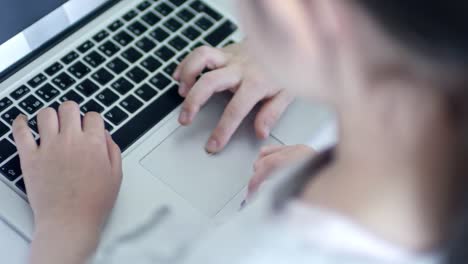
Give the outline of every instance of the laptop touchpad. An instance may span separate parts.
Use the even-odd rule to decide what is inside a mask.
[[[280,143],[272,138],[265,141],[260,141],[256,139],[253,126],[252,117],[247,118],[224,151],[215,155],[210,155],[205,152],[204,146],[212,130],[216,125],[227,101],[226,97],[220,96],[210,102],[197,117],[193,125],[189,127],[180,127],[170,136],[145,157],[141,162],[143,166],[196,208],[208,216],[213,217],[238,193],[245,187],[253,173],[253,163],[257,157],[259,148],[263,145]]]

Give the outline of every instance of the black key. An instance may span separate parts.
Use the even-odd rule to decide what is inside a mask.
[[[168,92],[164,94],[141,111],[140,113],[135,116],[127,123],[113,134],[113,138],[117,144],[118,144],[122,151],[126,150],[142,136],[157,124],[180,105],[183,101],[183,98],[179,96],[177,85],[174,85]]]
[[[143,100],[145,101],[149,101],[158,94],[158,92],[150,86],[147,84],[145,84],[143,85],[135,91],[135,94]]]
[[[187,57],[189,53],[188,52],[184,52],[184,53],[180,55],[177,59],[180,63],[181,62]]]
[[[155,30],[150,33],[150,34],[153,38],[159,42],[162,42],[169,37],[169,33],[165,30],[161,28],[156,28]]]
[[[162,63],[157,59],[152,56],[148,56],[148,57],[144,59],[141,63],[141,64],[144,68],[150,72],[154,72],[162,66]]]
[[[170,0],[170,2],[176,6],[180,6],[188,0]]]
[[[107,131],[111,132],[111,131],[115,128],[111,125],[106,121],[104,121],[104,126]]]
[[[182,26],[182,24],[174,18],[171,18],[164,22],[164,25],[165,27],[173,32],[175,32],[181,28]]]
[[[142,20],[148,24],[148,25],[153,26],[158,23],[161,19],[160,17],[153,13],[154,12],[149,11],[141,17]]]
[[[91,100],[84,104],[80,109],[83,113],[93,112],[102,113],[104,110],[105,109],[94,100],[92,98]]]
[[[155,52],[155,55],[159,57],[161,60],[165,62],[170,60],[171,58],[175,56],[175,52],[174,52],[169,48],[166,46],[164,46],[160,48]]]
[[[59,108],[61,104],[55,101],[56,102],[54,102],[47,107],[49,107],[53,109],[58,112],[59,110]]]
[[[171,83],[171,80],[163,74],[161,73],[156,74],[158,75],[153,76],[150,80],[150,82],[153,86],[162,91],[163,90]]]
[[[195,14],[187,9],[184,9],[180,11],[177,14],[177,16],[186,22],[188,22],[194,18],[195,16]]]
[[[224,47],[226,47],[230,45],[237,43],[236,42],[232,40],[230,40],[224,44]]]
[[[196,25],[203,30],[205,30],[205,31],[211,28],[214,24],[212,21],[207,18],[203,16],[195,22]]]
[[[126,46],[131,43],[134,39],[131,35],[124,31],[122,31],[113,37],[115,41],[119,43],[121,45],[125,47]]]
[[[77,88],[76,89],[85,96],[88,97],[90,96],[99,90],[99,86],[95,84],[95,83],[88,79],[87,79],[75,87]]]
[[[109,34],[106,30],[102,30],[95,35],[93,37],[94,40],[99,43],[100,42],[107,38],[109,35]]]
[[[78,94],[78,93],[73,90],[71,90],[59,99],[63,102],[69,101],[73,101],[77,103],[77,104],[81,104],[84,100],[84,98]]]
[[[129,96],[120,102],[120,106],[124,108],[126,110],[131,113],[134,113],[143,106],[143,103],[134,96],[133,95],[129,95]]]
[[[37,116],[35,116],[29,120],[28,123],[29,126],[34,132],[39,133],[38,131],[38,127]]]
[[[6,139],[4,139],[0,141],[0,163],[2,163],[11,156],[17,151],[15,146]]]
[[[84,42],[84,43],[77,47],[77,50],[82,53],[86,53],[88,51],[92,48],[94,47],[94,43],[88,40],[89,41]]]
[[[119,58],[115,58],[115,59],[108,63],[107,66],[110,70],[111,70],[116,74],[120,74],[124,71],[129,67],[129,65]]]
[[[194,40],[198,38],[201,34],[201,32],[194,28],[195,27],[190,26],[186,28],[182,31],[182,34],[189,39],[193,41]]]
[[[226,21],[222,24],[211,33],[207,36],[206,36],[204,40],[209,44],[215,47],[217,46],[226,39],[237,30],[237,26],[233,23],[230,21]]]
[[[49,102],[53,99],[60,94],[60,91],[55,88],[50,84],[46,84],[36,91],[36,95],[40,97],[42,99],[47,102]]]
[[[83,78],[85,76],[92,71],[91,70],[91,69],[79,61],[77,62],[68,68],[68,71],[74,76],[79,79]]]
[[[7,123],[11,125],[18,115],[23,114],[17,107],[12,107],[6,112],[2,115],[2,119]]]
[[[22,85],[10,94],[10,95],[13,99],[18,100],[24,96],[28,93],[30,92],[30,90],[26,85]]]
[[[167,4],[166,3],[162,3],[158,5],[157,5],[155,9],[157,11],[161,14],[161,15],[166,16],[171,13],[174,9]]]
[[[45,73],[51,77],[57,73],[62,69],[63,69],[62,63],[61,65],[59,62],[57,62],[53,64],[46,69],[45,68]]]
[[[110,57],[114,55],[120,51],[120,49],[117,45],[110,41],[108,41],[99,47],[99,48],[103,53]]]
[[[119,94],[124,95],[127,93],[132,89],[133,89],[134,85],[124,77],[121,77],[111,85],[112,88],[119,93]]]
[[[121,54],[127,61],[131,63],[135,63],[137,61],[144,56],[134,48],[132,47],[130,47],[130,48],[126,50]]]
[[[137,42],[136,41],[136,46],[140,49],[145,52],[149,52],[156,47],[156,45],[153,41],[146,37],[144,37]]]
[[[105,90],[99,93],[96,97],[97,100],[106,106],[109,106],[116,102],[119,98],[120,97],[109,89],[105,89]]]
[[[8,98],[6,97],[1,99],[0,100],[0,112],[4,111],[7,108],[14,103]]]
[[[140,67],[136,66],[128,72],[126,74],[127,78],[128,77],[137,84],[141,83],[142,81],[148,77],[148,74],[143,70]]]
[[[74,52],[76,51],[72,51],[69,53],[61,59],[62,62],[66,64],[70,64],[71,63],[76,59],[79,57],[78,53]]]
[[[71,77],[71,76],[64,72],[62,72],[51,81],[58,87],[63,90],[66,90],[76,82],[74,78]]]
[[[116,106],[104,114],[105,118],[111,122],[113,124],[117,126],[119,125],[129,117],[128,114],[127,114],[117,106]]]
[[[145,10],[151,6],[151,3],[145,0],[146,1],[144,1],[137,5],[137,7],[140,11],[144,11]]]
[[[16,182],[15,185],[15,186],[25,194],[27,194],[27,192],[24,180],[22,177],[21,179]]]
[[[188,46],[189,43],[182,38],[183,37],[177,36],[175,37],[169,41],[169,44],[174,48],[179,51],[183,50],[184,48]]]
[[[29,81],[28,80],[28,85],[32,87],[32,88],[36,88],[47,80],[47,78],[44,74],[40,73]]]
[[[198,42],[195,44],[190,48],[192,51],[199,47],[205,46],[205,44],[201,42]]]
[[[148,30],[148,28],[141,23],[137,21],[128,26],[128,30],[130,31],[137,36],[139,36],[143,34],[144,32]]]
[[[134,10],[131,10],[127,12],[123,17],[124,20],[126,21],[130,21],[137,16],[138,16],[138,12]]]
[[[93,75],[92,73],[92,78],[96,81],[101,85],[105,85],[111,81],[114,77],[114,75],[105,69],[103,67],[96,72]]]
[[[27,112],[28,114],[32,114],[39,110],[43,105],[43,103],[33,95],[30,95],[19,104],[21,108]]]
[[[106,59],[100,54],[96,51],[93,51],[84,57],[85,62],[86,62],[91,66],[94,68],[95,68],[102,64]]]
[[[195,11],[206,14],[215,20],[218,21],[222,19],[222,15],[210,7],[205,4],[201,1],[197,0],[198,1],[195,1],[191,4],[190,5]]]
[[[6,125],[1,122],[0,123],[0,136],[2,136],[9,132],[10,130]]]
[[[178,65],[177,64],[173,62],[174,63],[171,63],[167,66],[165,67],[164,72],[165,72],[170,76],[172,76],[176,69]]]
[[[111,25],[108,26],[109,30],[111,30],[113,32],[117,31],[117,30],[123,26],[123,22],[119,20],[114,21]]]
[[[18,155],[14,157],[0,168],[0,173],[8,179],[8,180],[13,181],[20,177],[22,174],[20,163],[20,160]]]

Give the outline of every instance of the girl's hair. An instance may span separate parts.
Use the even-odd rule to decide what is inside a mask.
[[[373,18],[390,37],[416,54],[420,55],[435,66],[441,72],[434,72],[435,78],[443,78],[447,74],[459,80],[452,80],[456,85],[446,94],[456,98],[453,103],[459,117],[461,130],[460,137],[460,150],[453,150],[460,154],[457,168],[464,168],[448,172],[459,178],[467,176],[468,168],[467,162],[468,156],[468,131],[468,74],[468,1],[413,0],[353,0],[360,6]],[[459,198],[464,209],[458,219],[452,219],[454,224],[453,234],[449,234],[450,240],[446,247],[448,255],[446,262],[450,264],[461,263],[468,263],[468,240],[468,194]],[[443,71],[450,71],[449,73]]]

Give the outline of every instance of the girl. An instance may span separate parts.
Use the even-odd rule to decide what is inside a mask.
[[[455,228],[463,218],[466,167],[468,108],[468,91],[466,76],[468,60],[468,5],[463,1],[446,2],[431,0],[420,1],[330,0],[241,0],[240,2],[251,55],[267,73],[265,78],[286,89],[266,89],[261,85],[251,85],[248,94],[241,84],[253,80],[251,62],[243,53],[205,48],[200,49],[182,63],[174,77],[181,81],[181,94],[187,96],[180,122],[189,124],[199,108],[214,92],[232,88],[234,92],[242,94],[227,113],[239,117],[260,99],[295,94],[332,106],[338,115],[340,143],[334,150],[327,151],[295,172],[285,174],[285,180],[276,187],[277,191],[263,196],[229,224],[217,230],[168,263],[467,263],[457,246],[465,236],[462,229]],[[101,229],[114,203],[120,180],[120,158],[118,149],[104,130],[98,115],[87,115],[81,130],[78,108],[72,104],[64,104],[58,116],[49,109],[39,115],[41,146],[37,146],[22,117],[15,122],[14,135],[18,144],[27,187],[36,222],[36,231],[31,249],[31,263],[85,263],[93,253],[98,243]],[[212,137],[206,148],[215,152],[222,148],[235,125],[227,122]],[[195,78],[206,65],[215,70],[195,84]],[[76,156],[84,157],[77,163],[70,163]],[[95,184],[90,188],[88,179],[93,179]]]

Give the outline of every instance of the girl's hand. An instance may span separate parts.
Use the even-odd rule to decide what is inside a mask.
[[[103,121],[98,113],[88,113],[81,122],[80,112],[77,104],[68,101],[60,106],[58,116],[55,110],[48,108],[40,111],[38,115],[38,126],[41,139],[40,146],[38,146],[28,126],[26,117],[20,115],[13,124],[13,132],[19,153],[27,191],[30,204],[34,213],[35,229],[32,245],[31,263],[78,263],[91,255],[97,245],[101,229],[112,209],[119,190],[122,175],[120,150],[105,130]]]
[[[248,198],[257,191],[263,182],[264,182],[278,169],[293,165],[299,162],[307,159],[314,155],[315,151],[309,147],[304,145],[296,145],[292,146],[266,146],[261,149],[259,156],[254,164],[254,175],[251,179],[248,186]]]
[[[243,46],[239,44],[235,44],[222,49],[218,49],[207,47],[201,47],[193,51],[179,66],[176,70],[173,77],[180,82],[179,94],[186,98],[178,121],[183,125],[190,125],[201,108],[214,94],[228,90],[234,93],[234,96],[226,108],[222,117],[207,143],[206,150],[211,153],[217,153],[224,148],[242,121],[259,102],[264,102],[256,118],[255,123],[256,134],[260,138],[264,139],[268,137],[272,128],[294,98],[283,90],[269,81],[246,55]],[[202,75],[197,81],[200,75],[205,69],[212,70]]]

